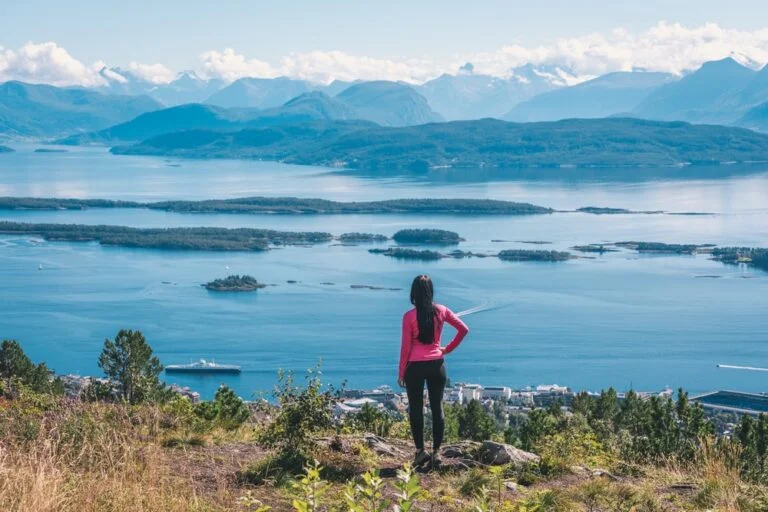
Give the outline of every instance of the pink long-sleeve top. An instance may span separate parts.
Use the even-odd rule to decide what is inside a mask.
[[[416,311],[415,307],[404,314],[402,324],[402,335],[399,368],[399,380],[403,380],[408,362],[415,361],[427,361],[439,359],[453,351],[462,341],[469,331],[468,327],[455,313],[445,306],[435,303],[435,318],[434,339],[432,343],[426,344],[418,340],[419,329]],[[443,326],[446,322],[457,330],[456,334],[450,343],[441,351],[441,336]]]

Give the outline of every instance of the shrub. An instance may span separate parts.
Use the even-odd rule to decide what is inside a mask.
[[[293,374],[280,371],[278,375],[278,382],[274,394],[279,406],[272,421],[263,431],[260,436],[260,441],[264,446],[276,449],[280,452],[308,455],[315,451],[316,445],[313,436],[332,427],[332,407],[337,399],[330,388],[323,391],[319,371],[309,370],[306,377],[306,386],[294,386]]]

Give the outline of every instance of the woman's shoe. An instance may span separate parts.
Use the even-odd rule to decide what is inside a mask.
[[[415,468],[419,467],[429,461],[431,458],[430,454],[423,450],[416,453],[413,464],[414,469]]]
[[[442,461],[436,451],[431,457],[430,462],[430,469],[433,470],[439,470],[441,467]]]

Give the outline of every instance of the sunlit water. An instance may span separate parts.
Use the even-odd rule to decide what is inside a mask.
[[[401,313],[408,307],[407,288],[413,275],[426,271],[436,279],[438,299],[458,311],[487,303],[494,308],[465,318],[473,332],[447,362],[452,380],[517,386],[555,382],[581,389],[686,387],[695,392],[721,388],[766,391],[765,374],[716,369],[717,363],[768,366],[768,274],[711,261],[705,256],[642,256],[627,251],[555,264],[505,263],[493,258],[431,262],[403,262],[367,253],[368,246],[346,247],[333,244],[251,253],[180,252],[103,247],[93,243],[57,243],[8,236],[0,237],[0,337],[18,339],[35,360],[44,360],[60,373],[99,374],[96,361],[104,339],[123,327],[142,329],[164,364],[188,362],[202,357],[243,366],[241,376],[175,377],[167,379],[191,386],[210,396],[222,380],[244,395],[271,388],[278,368],[303,370],[320,360],[327,380],[360,388],[395,383]],[[0,219],[33,222],[95,223],[138,226],[243,226],[332,232],[366,231],[390,235],[403,227],[437,227],[454,230],[467,239],[460,249],[493,252],[506,248],[567,248],[575,244],[628,240],[768,246],[768,174],[759,168],[739,168],[576,171],[540,171],[448,172],[375,178],[362,174],[257,162],[168,160],[161,158],[111,156],[101,149],[74,149],[66,154],[37,154],[22,145],[17,153],[0,156],[0,195],[148,200],[254,196],[299,196],[346,200],[415,197],[482,197],[526,201],[563,210],[591,205],[678,212],[712,212],[706,216],[557,214],[523,217],[412,215],[283,216],[277,215],[186,215],[144,210],[100,210],[53,212],[1,212]],[[199,284],[234,273],[247,273],[275,286],[247,294],[215,294]],[[351,289],[356,284],[403,288],[399,291]],[[533,246],[514,241],[548,241],[551,245]]]

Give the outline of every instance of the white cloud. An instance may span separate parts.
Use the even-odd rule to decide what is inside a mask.
[[[269,78],[278,76],[278,72],[269,64],[263,61],[256,59],[248,59],[242,55],[237,53],[231,48],[226,48],[221,52],[214,50],[208,51],[200,55],[201,67],[203,74],[209,77],[221,78],[228,81],[233,81],[239,78],[246,77],[258,77]]]
[[[691,29],[678,23],[668,23],[662,21],[642,33],[632,33],[622,28],[615,29],[608,34],[594,33],[574,38],[557,39],[552,44],[536,47],[511,45],[494,52],[457,56],[455,65],[470,60],[475,66],[475,72],[502,75],[508,72],[510,68],[527,63],[554,65],[569,69],[578,75],[598,75],[613,71],[626,71],[638,68],[680,74],[697,68],[705,62],[724,58],[734,54],[760,64],[768,63],[768,28],[754,31],[725,30],[712,22]]]
[[[754,67],[768,62],[768,28],[750,31],[726,29],[712,22],[693,28],[662,21],[644,31],[632,32],[620,27],[606,33],[592,33],[577,37],[553,39],[549,44],[529,46],[519,43],[511,44],[494,51],[469,54],[463,53],[445,61],[422,58],[394,57],[381,58],[354,54],[341,51],[314,51],[289,54],[274,62],[263,61],[256,56],[246,56],[230,48],[208,51],[200,55],[198,69],[202,75],[232,81],[242,77],[264,77],[289,76],[317,82],[329,82],[333,80],[382,79],[419,83],[445,72],[455,73],[468,62],[472,64],[474,73],[508,77],[512,68],[530,63],[556,72],[563,82],[573,83],[608,72],[639,68],[680,74],[698,68],[702,63],[732,55]],[[12,79],[61,85],[97,86],[106,84],[107,80],[121,82],[122,75],[99,74],[105,64],[97,62],[89,66],[76,59],[54,42],[28,43],[16,50],[0,47],[0,81]],[[156,84],[167,83],[175,78],[175,72],[161,63],[147,64],[132,62],[125,70]]]
[[[73,57],[63,48],[54,42],[36,43],[29,42],[16,51],[0,47],[0,81],[17,80],[35,83],[46,83],[59,86],[75,85],[90,86],[102,85],[104,80],[93,67],[89,67]]]
[[[128,68],[132,74],[142,79],[155,84],[165,84],[169,83],[175,79],[176,73],[164,65],[159,63],[151,64],[143,64],[135,62],[131,62]]]

